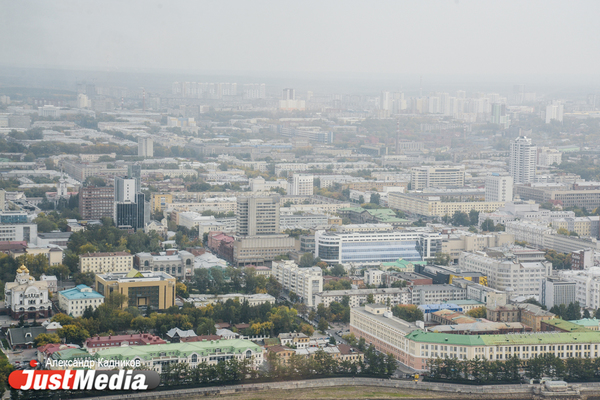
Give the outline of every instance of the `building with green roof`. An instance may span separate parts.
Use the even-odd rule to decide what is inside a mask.
[[[590,330],[596,331],[600,330],[600,320],[596,318],[583,318],[585,319],[575,320],[568,321],[570,322],[584,327]]]
[[[593,331],[580,327],[570,332],[540,332],[513,334],[483,334],[465,335],[446,332],[426,332],[423,325],[418,327],[401,320],[388,313],[375,314],[362,307],[351,309],[350,330],[358,338],[364,338],[368,343],[372,343],[379,351],[390,353],[400,362],[416,371],[427,371],[427,360],[434,358],[455,358],[461,360],[471,360],[477,358],[484,358],[490,360],[505,360],[514,356],[525,360],[548,353],[560,358],[582,357],[597,358],[600,348],[600,331]],[[561,320],[566,329],[576,324]]]
[[[589,332],[592,331],[583,326],[575,323],[558,318],[541,321],[541,331],[548,332]]]
[[[398,260],[391,262],[385,262],[381,263],[381,270],[389,270],[390,268],[394,268],[398,269],[403,272],[415,272],[415,265],[427,265],[427,261],[410,261],[399,258]]]
[[[181,363],[186,363],[195,368],[199,363],[215,364],[219,362],[234,359],[241,361],[245,359],[251,359],[253,367],[258,368],[263,361],[263,348],[248,340],[236,339],[229,340],[219,340],[150,345],[142,346],[125,346],[105,349],[97,352],[93,356],[96,361],[134,361],[139,360],[142,366],[153,369],[160,373],[163,365]]]

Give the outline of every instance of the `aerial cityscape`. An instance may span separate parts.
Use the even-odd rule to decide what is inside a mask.
[[[370,7],[355,1],[296,4],[239,2],[105,2],[12,2],[0,0],[0,228],[0,390],[7,399],[59,399],[126,395],[141,399],[199,397],[337,399],[374,398],[585,399],[600,395],[600,88],[596,67],[599,5],[592,2],[378,2]],[[113,385],[113,377],[134,376],[158,378],[150,389]],[[65,384],[48,387],[48,375],[60,373]],[[551,51],[537,40],[542,36],[555,43]],[[18,377],[31,376],[30,386],[18,386]],[[86,387],[83,372],[96,374]]]

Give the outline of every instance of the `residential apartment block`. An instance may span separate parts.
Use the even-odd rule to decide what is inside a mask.
[[[366,289],[344,290],[337,290],[320,292],[315,295],[315,306],[322,304],[327,307],[334,302],[341,302],[347,296],[349,299],[349,307],[358,307],[367,303],[367,297],[372,294],[374,303],[392,306],[403,304],[412,304],[412,298],[411,291],[407,288],[382,288],[380,289]]]
[[[305,268],[300,268],[295,262],[288,260],[283,261],[274,261],[272,264],[272,274],[282,286],[284,290],[296,293],[304,303],[311,307],[316,306],[315,299],[315,295],[323,291],[323,281],[321,268],[317,267]]]
[[[134,256],[127,252],[105,252],[103,253],[87,253],[79,256],[79,269],[81,273],[91,272],[95,274],[112,273],[128,273],[133,267],[133,262]]]

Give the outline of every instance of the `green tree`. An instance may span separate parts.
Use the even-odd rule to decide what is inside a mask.
[[[458,211],[454,213],[454,214],[451,221],[453,225],[458,226],[467,226],[471,225],[470,215],[464,212]]]
[[[487,218],[486,220],[481,223],[481,230],[487,232],[493,232],[494,230],[494,221],[490,220],[492,219]]]
[[[469,213],[470,225],[472,225],[477,226],[479,223],[479,211],[472,209]]]
[[[436,253],[435,257],[433,261],[434,264],[437,265],[447,266],[450,262],[450,255],[445,253]]]
[[[467,311],[467,313],[466,314],[471,317],[474,318],[486,318],[487,313],[486,311],[486,307],[478,307]]]
[[[309,252],[302,255],[299,261],[299,267],[305,268],[310,267],[312,267],[315,263],[313,254]]]
[[[326,319],[324,318],[320,318],[319,322],[317,327],[319,331],[323,334],[325,334],[327,329],[328,329],[329,325]]]
[[[36,348],[44,345],[53,343],[54,344],[60,343],[60,337],[55,333],[48,334],[46,333],[42,333],[37,336],[34,340],[34,345]]]
[[[339,264],[335,264],[331,269],[330,274],[331,272],[331,275],[340,277],[346,275],[346,271],[343,265]]]
[[[415,305],[395,305],[391,310],[394,316],[408,322],[414,322],[419,320],[423,320],[424,318],[423,312]]]
[[[84,341],[90,337],[89,332],[85,329],[84,329],[77,325],[66,325],[59,329],[58,329],[57,333],[59,337],[64,339],[66,343],[71,343],[75,344],[82,345]]]

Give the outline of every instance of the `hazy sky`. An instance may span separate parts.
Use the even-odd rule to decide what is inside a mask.
[[[170,0],[32,1],[0,0],[0,66],[18,66],[88,68],[105,70],[166,69],[189,71],[309,72],[455,74],[597,74],[600,61],[600,23],[600,1],[540,1],[428,0],[398,1],[307,0],[287,1]]]

